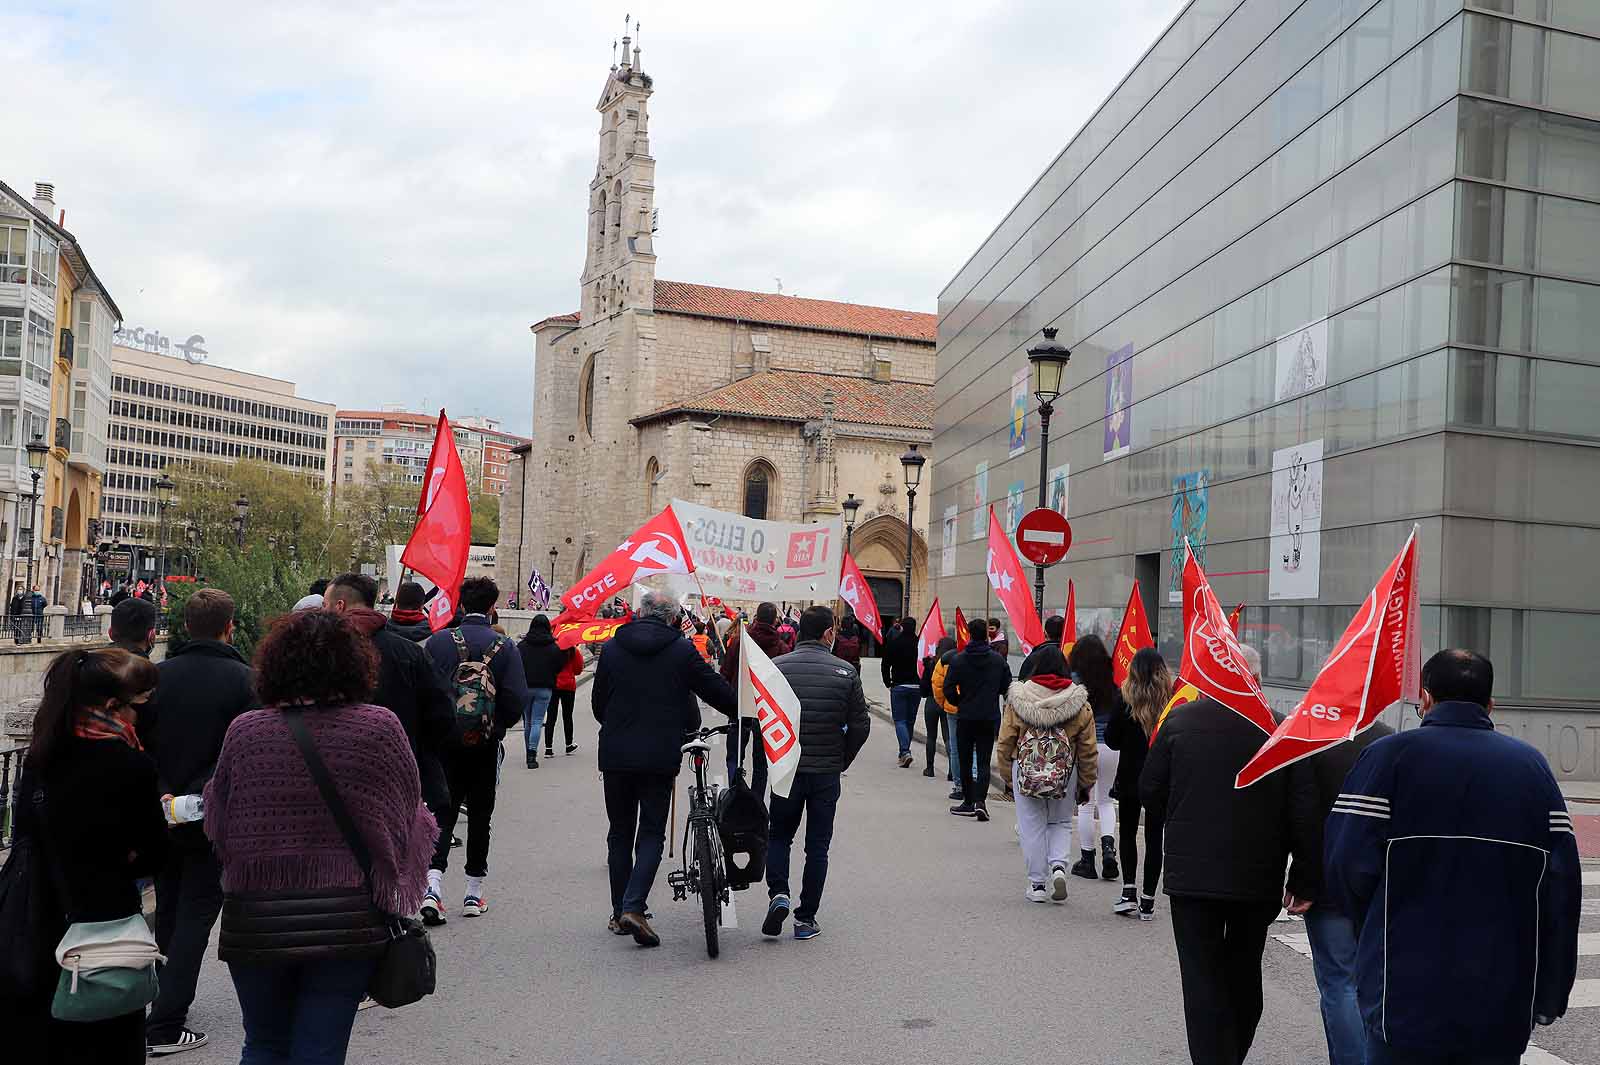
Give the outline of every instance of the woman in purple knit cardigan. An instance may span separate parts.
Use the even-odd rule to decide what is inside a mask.
[[[405,732],[391,711],[364,703],[376,683],[378,660],[369,640],[342,616],[310,610],[280,619],[256,652],[257,689],[264,708],[242,715],[229,726],[214,775],[205,790],[205,830],[221,863],[225,896],[218,955],[229,965],[241,1006],[245,1035],[242,1061],[343,1062],[354,1019],[387,938],[383,915],[411,915],[421,904],[437,828],[421,799],[417,767]],[[371,858],[370,883],[316,786],[288,723],[289,714],[299,714]]]

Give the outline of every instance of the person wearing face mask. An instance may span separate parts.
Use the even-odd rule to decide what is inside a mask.
[[[802,819],[806,821],[805,861],[798,907],[793,907],[795,940],[806,941],[821,934],[816,918],[825,883],[836,812],[841,793],[841,779],[866,741],[871,724],[858,671],[831,652],[835,639],[834,615],[827,606],[812,606],[799,617],[796,649],[772,662],[789,683],[800,704],[800,762],[787,796],[771,795],[767,866],[769,908],[761,929],[764,936],[778,937],[791,910],[789,873],[791,848]]]

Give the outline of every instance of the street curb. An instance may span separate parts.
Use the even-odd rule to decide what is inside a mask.
[[[1011,796],[1005,792],[1000,783],[1000,773],[997,762],[991,765],[990,784],[990,796],[1000,801],[1011,802]],[[892,714],[888,708],[870,697],[865,698],[869,713],[893,728]],[[926,733],[918,729],[914,723],[913,728],[913,746],[926,743]],[[937,738],[935,742],[935,750],[944,754],[948,761],[949,755],[947,745]]]

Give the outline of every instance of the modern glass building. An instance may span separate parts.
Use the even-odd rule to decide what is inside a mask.
[[[1195,542],[1224,606],[1245,602],[1246,638],[1262,651],[1271,696],[1290,708],[1414,523],[1420,526],[1424,653],[1451,644],[1484,650],[1496,663],[1497,722],[1543,749],[1561,776],[1600,779],[1600,695],[1590,664],[1600,638],[1600,2],[1568,0],[1193,0],[941,293],[934,447],[935,588],[945,607],[984,613],[986,508],[992,503],[1007,528],[1038,500],[1038,407],[1022,378],[1041,327],[1055,325],[1074,353],[1051,425],[1049,499],[1072,519],[1075,547],[1048,575],[1047,604],[1058,613],[1074,580],[1081,627],[1114,631],[1136,577],[1164,648],[1176,660],[1181,536]]]

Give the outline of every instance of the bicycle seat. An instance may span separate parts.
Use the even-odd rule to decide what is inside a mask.
[[[711,748],[709,743],[705,740],[701,739],[696,739],[683,744],[679,751],[684,754],[697,750],[709,752]]]

